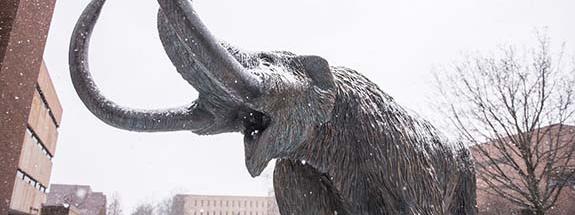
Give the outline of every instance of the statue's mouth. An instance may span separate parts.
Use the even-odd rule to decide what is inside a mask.
[[[265,133],[271,122],[271,118],[264,114],[260,112],[256,111],[250,111],[239,116],[242,117],[244,129],[243,131],[244,137],[245,157],[248,170],[252,176],[256,176],[260,174],[267,165],[267,163],[269,160],[268,155],[270,154],[268,146],[263,145],[267,141],[262,141],[261,138]]]
[[[244,142],[251,148],[257,143],[259,139],[268,127],[271,121],[270,117],[260,112],[256,111],[250,111],[246,113],[241,115],[243,121],[244,131],[243,130],[244,138]]]

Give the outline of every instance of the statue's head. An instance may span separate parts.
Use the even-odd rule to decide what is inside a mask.
[[[330,119],[335,99],[335,86],[334,79],[327,61],[318,56],[300,56],[285,52],[245,52],[221,43],[215,40],[194,12],[188,0],[158,0],[161,9],[158,14],[158,26],[161,40],[166,52],[179,73],[189,83],[200,93],[198,99],[185,107],[149,111],[132,109],[121,107],[101,95],[91,77],[88,67],[88,54],[89,38],[105,0],[93,0],[80,18],[73,33],[70,50],[70,70],[75,89],[87,108],[101,120],[115,127],[127,130],[149,132],[188,130],[198,134],[209,135],[227,132],[240,132],[244,133],[245,156],[247,168],[252,176],[258,176],[271,159],[286,157],[307,141],[314,137],[317,128]]]

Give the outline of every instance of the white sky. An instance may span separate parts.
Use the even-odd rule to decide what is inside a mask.
[[[575,0],[480,0],[474,1],[452,0],[345,0],[194,0],[195,8],[214,35],[239,47],[252,50],[287,50],[302,54],[316,54],[324,57],[333,65],[341,65],[353,68],[366,75],[405,107],[425,115],[434,112],[428,105],[432,89],[432,67],[452,63],[462,52],[478,50],[494,50],[500,43],[526,44],[534,39],[533,33],[536,28],[546,27],[555,44],[566,42],[571,49],[575,41],[574,14]],[[175,192],[228,195],[266,195],[270,183],[267,177],[251,178],[245,168],[242,138],[238,133],[201,137],[189,132],[155,133],[136,133],[119,130],[104,124],[91,115],[78,98],[71,84],[68,68],[68,46],[71,32],[79,15],[89,0],[58,0],[45,54],[46,61],[64,108],[64,115],[52,175],[52,183],[89,184],[95,190],[107,193],[120,192],[127,213],[139,202],[157,200]],[[177,73],[162,49],[156,28],[157,1],[152,0],[108,0],[95,31],[91,45],[91,68],[99,86],[105,95],[122,105],[141,108],[152,108],[178,106],[193,101],[198,94]]]

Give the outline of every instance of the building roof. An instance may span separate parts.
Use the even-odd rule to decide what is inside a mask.
[[[74,207],[83,215],[98,215],[105,214],[106,204],[106,196],[101,192],[93,192],[90,186],[86,185],[75,185],[55,184],[50,185],[50,190],[47,196],[47,200],[46,205],[57,205],[66,204]]]

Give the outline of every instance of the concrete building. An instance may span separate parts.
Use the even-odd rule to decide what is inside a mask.
[[[183,215],[279,215],[279,213],[276,201],[274,197],[261,197],[239,196],[222,196],[200,195],[176,195],[173,200],[174,214]]]
[[[489,154],[493,159],[485,158],[476,146],[470,148],[473,155],[478,169],[477,188],[477,203],[479,214],[485,215],[514,214],[520,214],[524,213],[523,209],[505,199],[501,195],[495,194],[490,190],[490,186],[486,181],[482,180],[479,174],[483,174],[478,168],[495,168],[495,166],[502,169],[512,182],[507,184],[522,184],[522,179],[517,170],[503,163],[508,163],[498,151],[494,143],[485,143],[481,145]],[[558,156],[571,156],[570,165],[575,167],[575,154],[570,155],[566,152],[572,147],[575,147],[575,126],[562,125],[559,131],[559,124],[545,127],[539,129],[540,133],[541,142],[539,152],[549,152],[549,144],[553,143],[557,148],[565,150],[560,152]],[[575,180],[570,180],[564,186],[555,206],[548,211],[548,214],[556,215],[575,214],[575,184]],[[563,173],[557,172],[557,174],[552,176],[549,182],[549,186],[556,186],[555,180],[560,180]],[[524,161],[516,154],[512,159],[524,170]],[[494,179],[490,181],[499,187],[504,188],[505,186],[501,184],[496,184]],[[542,174],[542,167],[535,170],[536,174]],[[501,141],[506,141],[510,137],[506,137]],[[567,160],[557,160],[563,162],[567,162]],[[541,186],[547,184],[542,181]],[[521,198],[518,194],[516,197]]]
[[[27,0],[0,0],[0,7],[0,214],[38,214],[41,206],[45,199],[45,191],[49,181],[52,163],[51,158],[55,152],[57,129],[60,123],[62,111],[46,69],[43,63],[43,54],[54,6],[56,0],[31,1]]]
[[[52,159],[55,153],[58,133],[58,127],[61,121],[62,110],[46,68],[44,64],[42,64],[31,103],[31,107],[21,147],[19,159],[14,161],[17,163],[17,170],[11,175],[15,175],[14,186],[10,200],[10,213],[15,214],[38,214],[42,205],[46,200],[46,191],[49,184],[52,167]]]
[[[86,185],[73,185],[55,184],[51,184],[50,187],[50,192],[48,193],[47,200],[45,207],[51,208],[50,207],[63,205],[67,207],[74,208],[78,214],[85,215],[106,215],[106,210],[107,200],[105,195],[101,192],[96,192],[92,191],[91,187]]]

